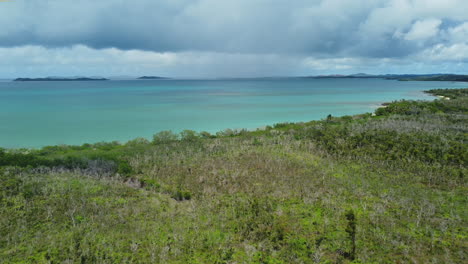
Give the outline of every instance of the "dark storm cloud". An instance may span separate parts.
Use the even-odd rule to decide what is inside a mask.
[[[277,74],[303,74],[329,72],[357,72],[361,71],[378,72],[396,71],[400,69],[411,72],[439,71],[466,71],[468,59],[468,1],[464,0],[227,0],[9,0],[0,2],[0,75],[9,76],[26,71],[31,73],[55,75],[57,71],[74,74],[79,71],[84,74],[98,72],[106,74],[163,72],[168,75],[228,76],[233,75],[251,76]]]
[[[334,0],[285,1],[281,0],[243,0],[231,1],[209,0],[141,0],[133,1],[111,0],[12,0],[0,3],[0,22],[3,31],[0,35],[0,46],[14,46],[34,44],[52,47],[81,44],[96,48],[114,47],[125,50],[134,49],[157,51],[201,51],[255,53],[268,53],[326,55],[330,54],[367,56],[374,57],[397,57],[409,55],[426,44],[432,44],[437,36],[428,36],[423,44],[419,41],[404,38],[404,34],[410,31],[416,21],[428,19],[439,19],[444,23],[451,23],[454,27],[465,21],[468,17],[467,12],[459,12],[468,9],[467,1],[424,1]],[[440,38],[435,42],[443,42]]]

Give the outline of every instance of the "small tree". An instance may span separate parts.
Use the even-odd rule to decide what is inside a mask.
[[[200,131],[200,136],[203,138],[212,138],[216,137],[215,135],[211,135],[210,133],[206,131],[202,131],[201,133]]]
[[[198,140],[199,138],[199,136],[195,131],[191,130],[183,130],[180,134],[180,136],[182,141],[193,142]]]
[[[163,131],[159,132],[154,135],[153,136],[153,144],[165,144],[178,140],[178,135],[173,133],[172,131]]]
[[[216,135],[218,137],[232,137],[236,135],[238,133],[235,130],[231,129],[225,129],[225,130],[217,132]]]
[[[345,254],[345,258],[346,257],[351,260],[355,260],[356,250],[356,218],[355,214],[353,210],[348,210],[345,215],[348,222],[348,224],[345,231],[347,232],[351,243],[351,250]]]
[[[125,145],[130,146],[146,145],[150,143],[147,139],[140,137],[135,139],[134,139],[127,142]]]

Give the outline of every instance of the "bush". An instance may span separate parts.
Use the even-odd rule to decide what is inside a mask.
[[[147,139],[139,137],[139,138],[134,139],[127,142],[125,145],[128,146],[134,147],[142,145],[146,145],[150,143]]]
[[[220,131],[216,133],[216,136],[221,137],[233,137],[237,135],[238,134],[236,130],[230,129],[225,129],[224,131]]]
[[[120,174],[124,175],[128,175],[132,173],[132,167],[125,161],[123,161],[119,163],[117,171]]]
[[[178,140],[178,135],[173,133],[172,131],[161,131],[153,136],[153,144],[165,144],[173,142]]]
[[[0,202],[4,196],[11,196],[16,195],[20,193],[20,188],[23,184],[22,180],[14,176],[4,175],[0,173]]]
[[[215,135],[211,135],[209,132],[203,131],[201,132],[200,133],[200,137],[203,138],[207,139],[210,138],[216,138],[216,137]]]
[[[277,123],[273,125],[273,128],[278,129],[288,127],[290,124],[291,126],[291,123],[285,122],[283,123]]]
[[[171,198],[172,198],[178,201],[190,200],[191,198],[191,193],[185,189],[177,188],[171,194]]]
[[[191,130],[184,130],[180,133],[180,137],[182,141],[190,142],[194,142],[198,140],[199,138],[199,136],[195,131]]]
[[[159,191],[161,187],[161,186],[156,180],[146,177],[144,177],[141,179],[140,180],[142,184],[146,189],[151,190]]]

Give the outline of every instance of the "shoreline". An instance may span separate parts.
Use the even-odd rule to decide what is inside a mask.
[[[265,131],[269,128],[275,127],[276,125],[289,124],[302,124],[310,122],[318,121],[322,121],[327,119],[327,115],[325,113],[322,118],[318,119],[314,119],[303,121],[287,121],[267,124],[252,128],[226,128],[212,133],[204,131],[194,131],[194,132],[198,134],[203,133],[208,133],[213,136],[215,136],[218,134],[228,133],[233,134],[239,134],[244,132],[248,132]],[[87,142],[80,144],[58,144],[46,145],[39,147],[6,147],[0,146],[0,149],[16,151],[14,150],[20,150],[25,152],[39,150],[49,147],[65,146],[68,147],[77,147],[85,145],[106,144],[114,144],[124,145],[131,141],[138,139],[144,139],[150,141],[150,138],[143,137],[141,136],[137,136],[125,141],[113,140],[106,140],[94,142]],[[387,108],[392,102],[385,102],[377,106],[373,106],[373,112],[363,112],[355,114],[335,116],[329,115],[334,118],[339,118],[345,116],[360,116],[368,114],[372,116],[376,116],[375,112],[379,109],[383,108]],[[422,91],[430,95],[435,98],[431,100],[426,100],[420,99],[423,101],[432,101],[437,100],[437,98],[448,100],[450,100],[450,98],[444,96],[436,95],[432,94],[427,91]],[[185,129],[181,131],[193,131],[189,129]],[[172,130],[161,130],[164,131],[174,131]],[[403,100],[412,100],[410,99],[400,99]],[[156,132],[154,134],[161,132],[162,131]]]

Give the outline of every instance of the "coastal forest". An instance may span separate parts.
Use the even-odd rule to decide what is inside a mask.
[[[386,104],[372,113],[337,117],[329,115],[318,121],[277,124],[253,131],[228,129],[215,134],[186,130],[179,133],[164,131],[155,134],[152,140],[138,138],[125,143],[106,142],[76,146],[61,145],[44,147],[40,149],[0,149],[0,263],[424,263],[466,263],[468,248],[467,176],[468,172],[468,89],[431,89],[428,93],[440,97],[432,101],[397,101]]]

